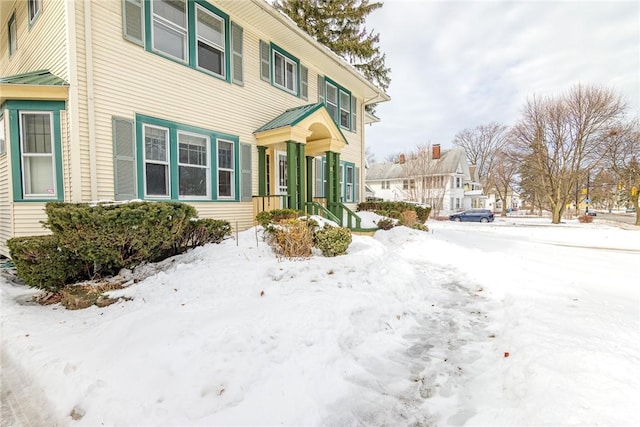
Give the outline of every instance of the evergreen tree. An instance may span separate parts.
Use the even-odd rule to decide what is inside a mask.
[[[390,83],[390,68],[386,68],[385,61],[386,55],[380,51],[379,42],[379,34],[366,30],[365,23],[366,16],[383,6],[383,2],[364,0],[276,0],[274,6],[292,19],[298,26],[338,55],[342,57],[362,73],[366,79],[386,91]]]

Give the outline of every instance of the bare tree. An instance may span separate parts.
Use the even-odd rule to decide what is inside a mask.
[[[370,147],[371,146],[366,146],[365,151],[365,158],[368,164],[371,165],[375,163],[376,163],[375,154]]]
[[[472,129],[465,129],[457,133],[454,139],[453,144],[464,149],[468,159],[471,164],[476,165],[480,182],[486,190],[490,190],[493,185],[491,174],[496,153],[502,149],[507,143],[507,126],[493,122],[485,125],[479,125]]]
[[[514,191],[514,187],[518,171],[519,165],[518,161],[509,153],[504,151],[498,151],[495,155],[493,161],[493,169],[492,173],[495,191],[497,195],[503,202],[501,212],[501,216],[506,217],[507,213],[507,202],[509,195],[513,195]]]
[[[613,125],[606,136],[607,144],[607,161],[608,165],[616,176],[617,182],[617,188],[628,203],[635,208],[636,216],[635,224],[640,226],[639,192],[640,194],[640,124],[638,119],[626,122],[620,122]]]
[[[543,194],[551,209],[552,223],[559,223],[567,204],[571,202],[578,181],[585,171],[597,167],[606,153],[603,142],[612,125],[624,114],[625,107],[620,97],[610,90],[601,87],[577,85],[563,95],[556,97],[539,98],[535,97],[525,103],[522,120],[514,127],[518,153],[521,159],[527,159],[532,172],[540,178]]]
[[[385,156],[384,161],[390,163],[398,163],[401,155],[400,153],[394,153],[392,154],[387,154],[389,155]]]

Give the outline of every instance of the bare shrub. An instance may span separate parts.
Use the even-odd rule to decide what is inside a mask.
[[[402,211],[400,220],[403,226],[411,227],[418,222],[418,218],[416,212],[413,210]]]
[[[314,241],[313,234],[313,227],[307,221],[295,218],[282,220],[268,227],[267,241],[272,247],[277,256],[288,258],[309,258],[312,253],[312,249]]]

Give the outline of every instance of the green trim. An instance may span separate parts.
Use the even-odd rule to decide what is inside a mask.
[[[274,43],[272,41],[270,44],[270,64],[271,84],[275,87],[297,97],[301,97],[300,84],[300,60],[296,57],[292,55]],[[286,88],[275,84],[274,80],[275,72],[274,70],[275,64],[273,60],[273,54],[274,50],[287,58],[296,64],[296,84],[295,93],[291,92]]]
[[[311,156],[306,156],[306,199],[305,199],[307,203],[313,201],[313,184],[316,176],[310,179],[313,169],[314,162],[315,158]]]
[[[305,144],[297,144],[297,167],[298,181],[297,185],[299,194],[298,195],[298,203],[299,209],[302,209],[306,200],[306,187],[305,183],[307,178],[305,156]]]
[[[213,201],[220,202],[225,201],[236,202],[240,201],[241,194],[240,185],[239,154],[240,146],[239,137],[237,136],[202,128],[170,121],[140,114],[136,114],[136,169],[138,180],[137,184],[138,196],[145,200],[168,200],[184,202],[209,202]],[[179,197],[178,166],[178,141],[177,136],[179,131],[199,134],[209,138],[210,182],[210,196],[206,199],[199,198],[193,199]],[[145,196],[144,179],[144,147],[143,128],[145,124],[169,129],[169,152],[170,198],[154,198]],[[219,140],[227,141],[233,143],[234,147],[233,153],[234,157],[234,195],[230,198],[218,198],[218,167],[217,163],[218,145]]]
[[[187,0],[187,6],[186,10],[187,18],[187,49],[185,61],[167,54],[153,48],[152,27],[153,29],[153,13],[151,5],[152,0],[144,0],[144,32],[145,50],[169,60],[229,83],[231,83],[231,63],[232,57],[230,41],[231,35],[231,23],[229,15],[223,12],[206,1],[200,0]],[[196,22],[196,5],[199,5],[210,12],[216,15],[224,21],[224,30],[225,44],[224,61],[225,75],[221,76],[203,68],[197,67],[197,45]]]
[[[37,202],[60,201],[64,201],[64,191],[62,155],[62,138],[60,118],[60,110],[65,110],[65,102],[59,101],[6,101],[1,108],[9,110],[9,121],[11,152],[11,166],[13,197],[14,202]],[[20,142],[19,113],[24,111],[45,112],[52,113],[53,141],[53,150],[55,174],[56,194],[54,197],[46,198],[25,198],[22,183],[22,164],[21,160],[22,154],[22,148]]]
[[[297,157],[298,151],[295,142],[291,141],[286,141],[287,167],[287,181],[288,207],[291,209],[300,209],[299,202],[299,193],[297,185],[298,184],[297,173]]]
[[[342,192],[345,196],[345,203],[355,203],[355,163],[345,161],[341,161],[341,165],[344,166],[344,174],[342,182]],[[354,190],[353,196],[354,196],[352,200],[347,199],[348,194],[347,189],[347,168],[350,167],[353,169],[353,177],[354,181],[351,183]]]
[[[266,195],[266,146],[257,146],[258,152],[258,193],[261,197]]]

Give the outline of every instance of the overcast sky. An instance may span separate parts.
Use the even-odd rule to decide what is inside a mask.
[[[451,147],[453,138],[458,131],[494,121],[512,126],[519,118],[522,106],[533,95],[559,95],[578,83],[603,85],[620,93],[627,101],[629,115],[638,117],[640,110],[640,4],[638,0],[616,1],[578,1],[384,0],[384,6],[368,16],[367,29],[379,32],[381,49],[387,56],[387,66],[391,68],[390,102],[379,104],[376,113],[382,121],[366,127],[366,142],[380,162],[390,154],[411,150],[421,144],[440,144],[445,148]]]

